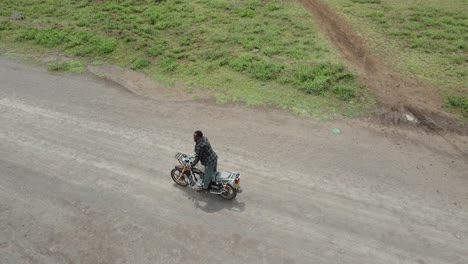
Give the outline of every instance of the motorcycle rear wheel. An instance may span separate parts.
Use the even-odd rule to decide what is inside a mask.
[[[233,187],[228,184],[228,185],[225,186],[226,192],[221,193],[220,195],[223,199],[227,200],[231,200],[235,198],[237,196],[237,192]]]
[[[177,169],[173,169],[171,172],[171,177],[175,183],[181,186],[187,186],[189,183],[187,179],[182,173],[182,172]]]

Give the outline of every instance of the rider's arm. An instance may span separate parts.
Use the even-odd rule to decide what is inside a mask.
[[[201,144],[196,144],[195,149],[195,158],[192,164],[192,167],[196,167],[194,166],[199,162],[202,152],[202,148]]]

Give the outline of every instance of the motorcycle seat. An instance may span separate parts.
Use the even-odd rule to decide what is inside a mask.
[[[222,172],[216,172],[213,178],[213,181],[215,181],[228,180],[230,177],[232,173],[230,172],[224,171],[220,171]]]

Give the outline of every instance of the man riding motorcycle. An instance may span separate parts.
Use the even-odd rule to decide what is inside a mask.
[[[203,185],[203,187],[201,187],[196,191],[200,192],[204,192],[203,191],[207,192],[213,176],[214,176],[217,170],[217,162],[218,156],[213,150],[210,143],[207,138],[203,136],[203,132],[199,130],[194,132],[195,149],[194,147],[195,153],[195,158],[192,164],[192,168],[200,161],[205,167],[205,175]]]

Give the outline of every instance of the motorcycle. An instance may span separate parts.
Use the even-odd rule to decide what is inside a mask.
[[[189,186],[193,189],[203,187],[204,173],[198,169],[193,167],[194,157],[182,153],[178,153],[174,156],[179,162],[171,172],[171,177],[176,184],[185,187]],[[234,199],[237,195],[237,194],[242,192],[240,185],[240,173],[234,172],[223,171],[221,172],[216,172],[209,186],[208,192],[214,194],[220,195],[223,199],[230,200]]]

